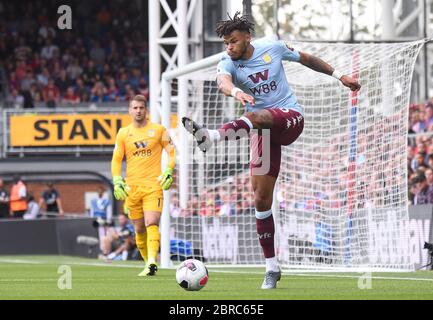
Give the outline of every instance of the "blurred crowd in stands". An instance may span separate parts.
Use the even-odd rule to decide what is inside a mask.
[[[409,113],[409,130],[407,166],[408,170],[408,193],[410,205],[423,204],[433,204],[433,99],[424,103],[410,105]],[[170,213],[172,217],[203,216],[231,216],[241,214],[254,214],[254,201],[248,173],[249,172],[233,177],[216,188],[206,189],[189,197],[186,210],[181,209],[176,189],[172,194]],[[372,172],[376,172],[379,178],[371,176],[370,180],[360,183],[356,188],[356,200],[358,209],[363,207],[363,202],[369,198],[373,206],[379,207],[394,204],[402,203],[401,197],[405,194],[400,188],[400,174],[394,170],[398,165],[397,160],[404,137],[402,132],[402,136],[394,137],[392,150],[384,150],[382,145],[374,149],[366,148],[367,142],[359,146],[358,151],[363,148],[369,150],[362,150],[365,157],[371,158],[381,150],[384,160],[390,160],[376,170],[370,170]],[[342,184],[339,182],[348,180],[348,174],[342,175],[326,167],[327,172],[320,175],[331,178],[322,183],[326,188],[325,192],[315,192],[305,199],[293,198],[293,192],[288,191],[294,188],[288,183],[283,183],[284,187],[279,190],[277,196],[279,209],[297,210],[316,210],[323,207],[337,210],[345,205],[346,193],[346,183]],[[339,153],[332,150],[321,150],[317,154],[319,158],[312,160],[318,163],[334,164],[338,163],[338,159],[324,161],[323,155],[331,156]],[[369,173],[369,169],[365,165],[366,161],[358,161],[358,169]],[[365,141],[384,141],[377,132],[376,136],[370,137]],[[342,190],[333,190],[332,186],[341,186]],[[319,171],[324,165],[317,166]],[[293,162],[289,161],[289,165],[293,167]],[[309,187],[304,190],[315,190]],[[399,132],[391,132],[395,135]]]
[[[170,204],[170,213],[173,218],[194,216],[215,217],[229,216],[250,214],[254,214],[254,198],[249,176],[247,170],[247,173],[242,174],[231,177],[218,187],[212,188],[205,188],[198,194],[192,195],[188,200],[187,209],[182,209],[179,202],[178,190],[174,188],[171,195]]]
[[[61,105],[72,105],[82,102],[97,103],[127,101],[136,94],[148,95],[148,63],[147,20],[140,16],[140,11],[136,6],[137,2],[125,0],[109,1],[94,0],[90,1],[77,1],[72,4],[73,20],[72,30],[58,30],[57,25],[59,2],[54,0],[38,0],[27,2],[24,7],[20,2],[0,2],[0,62],[4,67],[8,85],[7,90],[6,105],[18,108],[32,108],[36,106],[52,108]]]
[[[411,204],[433,204],[433,99],[424,103],[410,105],[409,118],[408,160],[409,199]]]

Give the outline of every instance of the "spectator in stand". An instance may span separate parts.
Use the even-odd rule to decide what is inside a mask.
[[[27,200],[27,188],[24,182],[20,176],[16,175],[13,178],[13,183],[10,194],[10,204],[11,216],[14,218],[22,218],[26,212],[28,207]]]
[[[91,96],[90,101],[93,102],[98,103],[105,102],[109,101],[109,97],[107,91],[107,89],[101,81],[97,81],[91,91]]]
[[[35,199],[33,195],[29,195],[28,202],[28,207],[27,212],[23,215],[24,220],[36,219],[39,217],[40,213],[40,208],[39,204],[35,201]]]
[[[18,60],[17,63],[17,65],[15,69],[15,72],[17,80],[20,82],[24,79],[27,72],[28,67],[26,64],[25,60]]]
[[[55,216],[62,217],[64,216],[64,211],[62,205],[62,203],[59,192],[57,190],[54,186],[53,182],[48,182],[47,185],[47,189],[42,193],[42,197],[40,199],[39,204],[40,208],[46,207],[45,208],[46,214],[51,217]]]
[[[36,83],[33,83],[30,88],[30,90],[29,92],[32,100],[34,104],[37,104],[42,102],[43,101],[42,94]]]
[[[213,199],[210,198],[204,201],[203,200],[199,213],[199,215],[203,216],[207,216],[207,217],[211,216],[215,216],[215,203]]]
[[[90,49],[89,55],[90,59],[92,59],[95,64],[97,68],[101,70],[105,62],[105,52],[103,48],[101,48],[100,43],[98,40],[94,40],[93,43],[91,51]]]
[[[433,104],[429,103],[427,105],[426,103],[425,114],[425,126],[427,131],[433,131]]]
[[[418,109],[419,110],[415,110],[412,115],[412,121],[411,119],[412,125],[411,129],[416,133],[420,133],[425,132],[426,128],[425,122],[424,119],[424,113]]]
[[[47,67],[43,67],[41,72],[37,74],[36,79],[37,79],[37,83],[42,87],[46,87],[48,84],[50,78],[50,74],[48,69]]]
[[[9,86],[9,90],[11,91],[15,91],[13,90],[19,91],[21,86],[21,81],[19,80],[18,79],[15,72],[14,71],[9,74],[9,80],[8,82]]]
[[[10,210],[9,205],[10,200],[9,193],[5,188],[3,179],[0,178],[0,219],[3,218],[8,218]]]
[[[32,70],[29,68],[26,73],[26,75],[23,80],[22,78],[21,85],[21,90],[26,91],[30,91],[31,87],[31,85],[36,84],[36,80]]]
[[[24,97],[22,94],[22,93],[15,89],[14,88],[10,96],[8,97],[7,102],[12,105],[15,109],[22,109],[24,105]]]
[[[39,27],[38,35],[44,39],[54,39],[56,35],[56,32],[54,28],[50,26],[48,20],[42,20],[42,24],[40,28]]]
[[[433,169],[433,154],[429,154],[427,158],[428,160],[427,159],[428,163],[428,167]]]
[[[420,173],[413,179],[412,183],[414,184],[415,188],[415,194],[414,203],[415,205],[426,204],[432,204],[433,202],[433,189],[429,188],[425,174],[421,173]]]
[[[56,59],[55,59],[53,60],[52,60],[49,66],[50,74],[52,78],[56,79],[60,77],[60,74],[63,69],[62,64],[61,66],[60,60]]]
[[[131,101],[134,97],[136,95],[136,91],[134,89],[130,88],[129,88],[126,94],[125,99],[127,101]]]
[[[56,85],[55,85],[54,81],[51,77],[50,79],[47,86],[45,86],[42,93],[43,93],[44,102],[45,102],[47,108],[55,108],[58,104],[60,101],[60,91]]]
[[[61,95],[62,95],[67,91],[68,87],[70,87],[72,83],[71,82],[67,77],[67,75],[66,70],[62,69],[61,71],[60,69],[59,75],[55,80],[55,84],[57,88],[58,88]]]
[[[19,40],[19,46],[16,47],[14,51],[15,51],[15,58],[18,60],[23,60],[23,61],[27,60],[31,57],[32,53],[32,49],[27,45],[25,39],[22,37],[20,37]]]
[[[71,49],[67,47],[64,47],[66,48],[62,51],[65,53],[63,53],[61,58],[61,62],[64,66],[68,66],[72,61],[73,57],[71,51]],[[65,70],[66,72],[66,68],[62,70]]]
[[[104,4],[99,11],[96,16],[97,17],[97,21],[106,29],[108,28],[108,26],[111,22],[111,16],[110,12]]]
[[[421,152],[416,154],[411,163],[411,168],[414,170],[412,171],[417,171],[420,166],[424,166],[424,153]]]
[[[170,216],[174,218],[181,217],[182,215],[182,211],[180,207],[179,206],[179,201],[177,195],[173,195],[170,200]]]
[[[68,87],[68,88],[65,95],[63,97],[62,102],[67,104],[71,104],[74,105],[80,103],[80,98],[79,96],[75,94],[74,89],[73,87]]]
[[[119,94],[119,90],[117,89],[115,80],[113,77],[109,77],[108,84],[107,94],[109,98],[110,101],[115,102],[119,101],[120,99]]]
[[[93,86],[99,78],[99,77],[94,61],[90,60],[89,60],[86,67],[84,69],[82,77],[86,86]]]
[[[196,195],[194,195],[191,199],[191,212],[186,214],[187,215],[199,215],[200,209],[200,201],[198,196]]]
[[[426,146],[425,159],[425,165],[428,165],[428,156],[431,154],[433,154],[433,142],[431,138],[426,138],[425,137],[424,142]]]
[[[71,65],[70,63],[66,70],[68,78],[72,81],[74,81],[78,78],[80,77],[83,72],[83,69],[80,67],[78,59],[76,59],[76,58],[72,60]]]
[[[131,70],[135,68],[139,68],[140,67],[140,63],[139,59],[132,49],[128,49],[126,54],[125,61],[125,67],[130,70]]]
[[[433,189],[433,169],[429,168],[427,168],[424,173],[426,177],[427,184],[430,186],[428,187]]]
[[[219,207],[219,212],[216,214],[219,216],[230,216],[234,214],[235,206],[235,204],[230,201],[230,197],[228,193],[225,192],[221,194],[221,200],[222,204],[220,208]]]
[[[121,68],[119,71],[119,78],[117,82],[119,91],[119,94],[122,96],[126,96],[126,94],[129,88],[131,88],[128,81],[128,76],[124,68]]]
[[[134,68],[132,71],[130,76],[128,80],[129,83],[134,90],[138,90],[140,83],[141,76],[141,72],[139,68]]]
[[[423,153],[421,154],[425,155],[427,151],[427,147],[422,136],[418,136],[420,137],[417,137],[417,141],[416,146],[415,153]]]
[[[30,92],[31,91],[22,91],[22,95],[24,100],[23,103],[23,108],[26,109],[34,108],[34,104],[32,96]]]
[[[148,100],[149,98],[149,93],[148,84],[145,78],[143,76],[140,80],[139,87],[138,89],[140,94],[144,95]]]
[[[43,63],[40,56],[41,55],[37,52],[35,52],[31,55],[33,56],[30,58],[28,67],[35,73],[39,72],[41,70],[41,66],[44,62],[46,64],[45,59]]]
[[[74,90],[75,94],[79,97],[80,101],[84,102],[88,102],[89,101],[90,93],[89,89],[86,87],[82,78],[78,78],[76,81],[76,84]]]
[[[47,38],[45,41],[45,45],[41,50],[41,54],[40,52],[41,58],[48,60],[54,59],[58,57],[59,57],[59,48],[55,45],[52,42],[51,38]]]

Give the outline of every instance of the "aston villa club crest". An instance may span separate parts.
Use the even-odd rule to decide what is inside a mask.
[[[155,130],[153,129],[149,129],[148,132],[148,136],[150,137],[154,137],[155,135]]]
[[[268,53],[263,56],[263,61],[267,64],[271,63],[272,62],[272,58],[271,57]]]

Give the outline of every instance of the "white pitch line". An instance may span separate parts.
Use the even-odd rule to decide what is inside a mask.
[[[101,263],[93,262],[95,263],[79,262],[70,262],[66,261],[61,263],[61,264],[66,265],[72,265],[87,266],[106,267],[111,267],[128,268],[132,268],[143,269],[145,265],[141,266],[128,264],[118,264],[107,262],[109,263]]]
[[[416,281],[428,281],[433,282],[433,279],[420,278],[402,277],[391,277],[375,276],[371,276],[371,279],[393,280],[397,280]],[[362,276],[366,274],[362,272],[362,275],[358,276],[340,275],[324,275],[304,274],[298,274],[295,276],[310,277],[326,277],[331,278],[335,277],[336,278],[351,278],[358,279]],[[283,273],[286,275],[291,275],[289,274]]]
[[[318,278],[322,277],[333,278],[349,278],[358,279],[363,275],[358,276],[342,275],[328,275],[318,274],[316,275],[311,273],[307,274],[299,274],[287,273],[283,272],[282,274],[286,276],[295,277],[299,276],[302,277],[313,277]],[[428,281],[433,282],[433,279],[419,278],[401,277],[390,277],[376,276],[372,276],[371,279],[394,280],[418,281]],[[218,270],[212,270],[212,272],[218,273],[222,273],[245,274],[252,274],[263,275],[263,273],[256,272],[240,271]]]
[[[12,263],[25,264],[45,264],[68,265],[90,266],[103,267],[135,268],[139,269],[144,267],[135,265],[127,264],[101,263],[96,262],[90,263],[84,262],[60,261],[59,263],[47,262],[42,262],[30,260],[16,259],[1,259],[0,257],[0,262]],[[308,274],[300,274],[287,273],[283,272],[283,275],[287,276],[296,277],[313,277],[318,278],[322,277],[329,278],[346,278],[359,279],[360,276],[342,275],[329,275],[308,273]],[[371,279],[386,280],[418,281],[422,281],[433,282],[433,279],[420,278],[406,277],[394,277],[372,276]],[[216,270],[211,267],[208,268],[216,273],[248,274],[264,275],[262,272],[240,271],[221,270]]]
[[[41,264],[41,262],[29,260],[15,259],[4,259],[0,258],[0,262],[8,263],[25,264]]]

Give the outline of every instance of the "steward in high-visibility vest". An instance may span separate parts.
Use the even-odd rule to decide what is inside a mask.
[[[20,177],[14,177],[14,183],[11,189],[10,196],[10,209],[14,218],[22,218],[26,212],[28,207],[27,200],[27,189]]]

